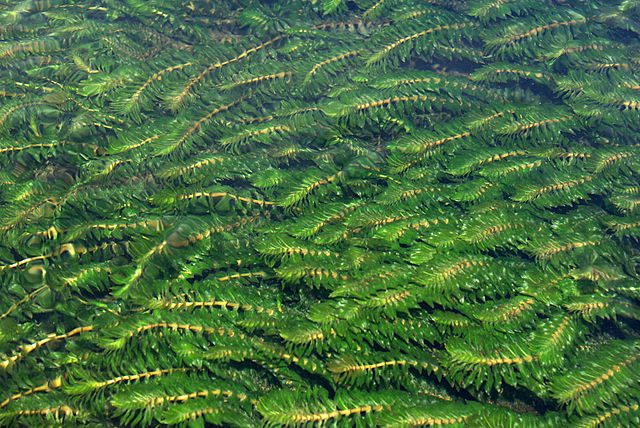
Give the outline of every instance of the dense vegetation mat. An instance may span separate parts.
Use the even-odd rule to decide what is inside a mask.
[[[4,426],[357,426],[614,427],[640,425],[639,250],[640,216],[640,0],[555,0],[291,0],[287,1],[207,0],[2,0],[0,6],[0,425]]]

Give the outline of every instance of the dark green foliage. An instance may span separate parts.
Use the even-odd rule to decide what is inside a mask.
[[[639,265],[640,211],[640,4],[636,1],[443,0],[143,1],[25,0],[0,3],[0,380],[0,426],[336,426],[611,427],[640,425]]]

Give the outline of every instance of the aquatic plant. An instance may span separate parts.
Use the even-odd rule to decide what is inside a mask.
[[[0,4],[0,73],[2,81],[0,116],[0,421],[3,426],[146,426],[151,425],[296,426],[627,426],[640,424],[640,342],[638,335],[640,203],[640,1],[435,0],[145,1],[6,0]]]

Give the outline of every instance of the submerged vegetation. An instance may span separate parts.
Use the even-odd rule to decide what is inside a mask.
[[[300,0],[278,1],[226,0],[44,0],[0,1],[0,285],[0,425],[5,426],[143,426],[154,425],[295,426],[324,425],[359,426],[614,427],[640,424],[639,255],[640,251],[640,1],[516,0]]]

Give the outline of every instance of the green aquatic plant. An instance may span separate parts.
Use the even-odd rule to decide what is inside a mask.
[[[640,424],[639,262],[640,212],[640,3],[633,1],[434,0],[144,1],[6,0],[0,4],[0,285],[0,425],[5,426],[257,426],[630,426]]]

